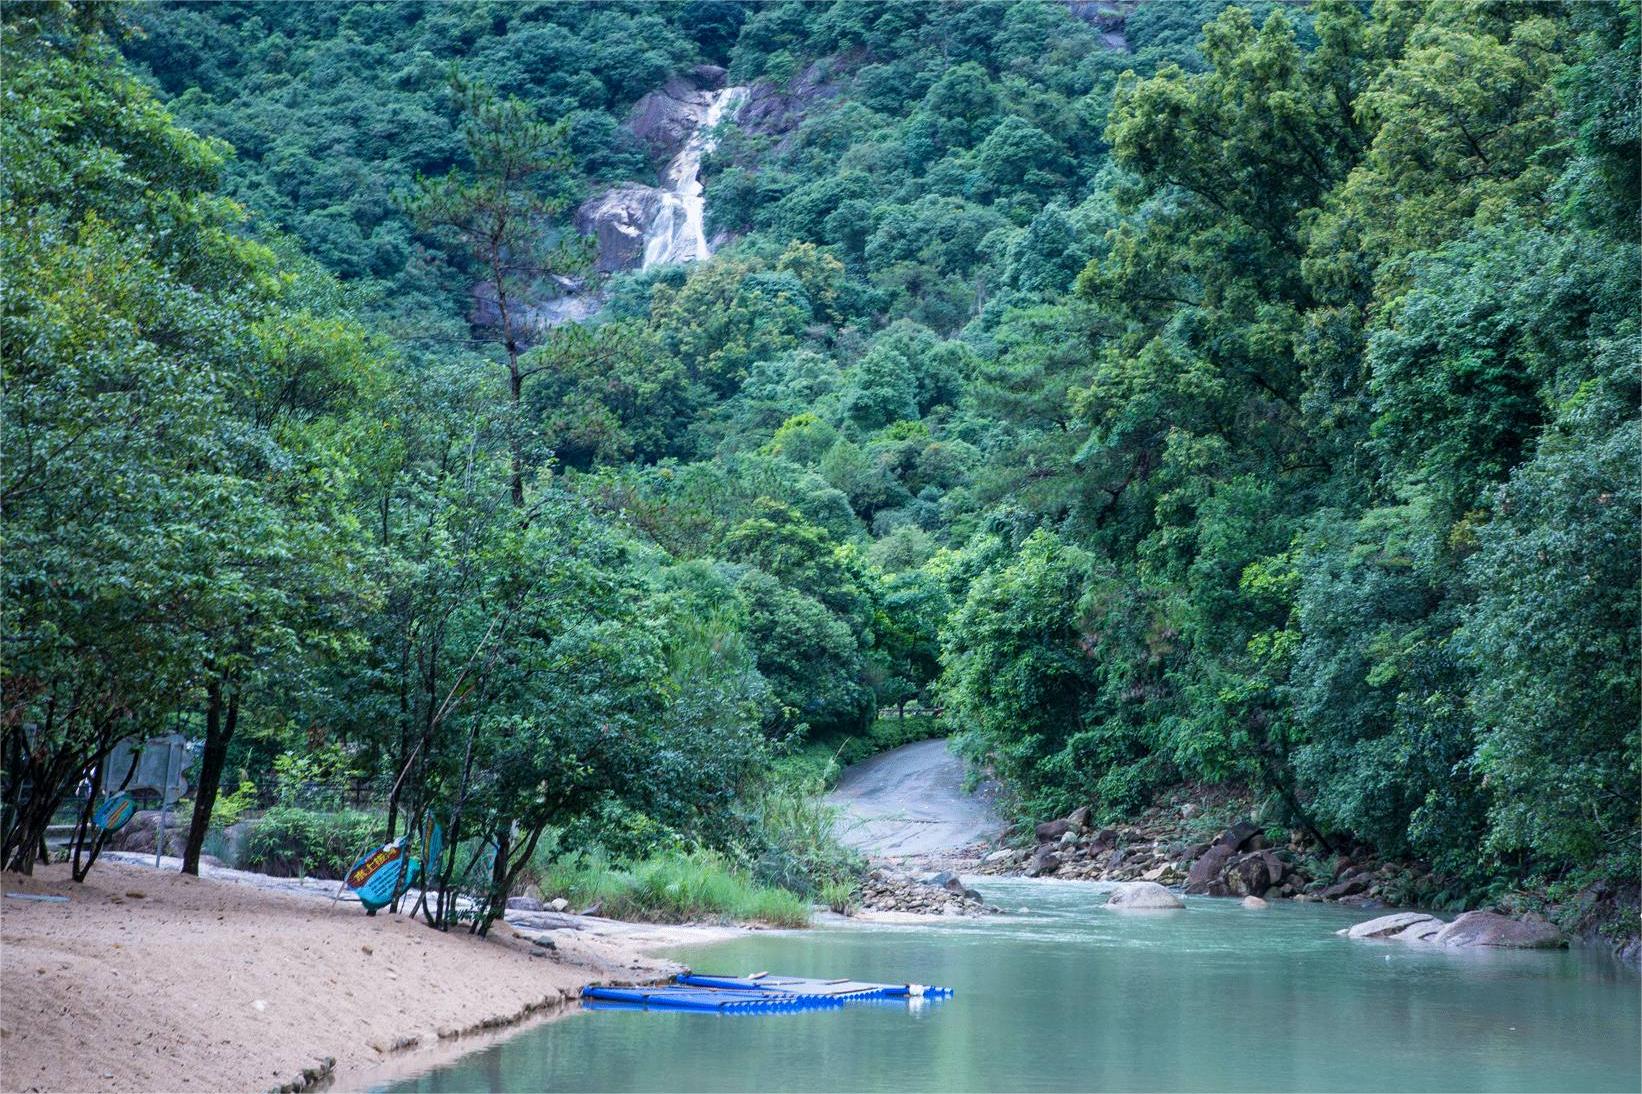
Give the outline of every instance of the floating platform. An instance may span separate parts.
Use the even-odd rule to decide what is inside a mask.
[[[676,977],[678,984],[734,991],[769,991],[786,993],[808,998],[829,998],[842,1000],[908,998],[938,998],[952,996],[953,989],[929,985],[872,983],[845,979],[822,979],[760,974],[743,977],[733,977],[690,973]]]
[[[673,984],[653,987],[587,987],[582,992],[582,999],[633,1006],[717,1012],[788,1011],[843,1005],[840,998],[761,990],[729,990],[708,986]]]
[[[762,973],[739,977],[686,973],[675,978],[675,983],[648,987],[615,987],[591,986],[583,989],[582,998],[592,1009],[638,1009],[657,1008],[729,1013],[792,1011],[838,1007],[857,1001],[899,1001],[948,997],[954,993],[948,988],[911,984],[885,984],[842,979],[825,979],[771,975]]]

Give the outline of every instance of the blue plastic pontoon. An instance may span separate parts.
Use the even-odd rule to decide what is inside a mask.
[[[954,994],[950,988],[913,984],[890,984],[863,982],[846,979],[824,979],[758,974],[736,977],[689,973],[676,977],[679,984],[734,991],[771,991],[792,994],[808,998],[829,998],[843,1000],[882,998],[946,997]]]
[[[706,1011],[793,1010],[842,1005],[842,999],[793,993],[777,990],[728,990],[710,986],[688,985],[665,985],[653,987],[586,987],[581,995],[585,999],[641,1006]]]

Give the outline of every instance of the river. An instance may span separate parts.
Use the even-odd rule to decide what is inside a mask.
[[[1332,932],[1369,914],[1335,906],[1274,902],[1268,911],[1245,910],[1234,900],[1189,897],[1186,912],[1124,914],[1103,909],[1104,887],[1091,883],[976,878],[989,902],[1030,912],[982,920],[947,920],[914,926],[850,925],[758,934],[673,955],[700,970],[742,973],[757,970],[942,984],[956,989],[955,998],[921,1004],[861,1004],[838,1010],[733,1017],[669,1012],[584,1012],[535,1027],[391,1089],[409,1091],[819,1091],[1126,1090],[1637,1091],[1642,1083],[1638,978],[1597,952],[1484,952],[1347,941]]]

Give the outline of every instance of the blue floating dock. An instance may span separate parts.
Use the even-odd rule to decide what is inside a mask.
[[[885,984],[842,979],[825,979],[771,975],[763,973],[740,977],[686,973],[676,977],[674,983],[647,987],[590,986],[583,989],[582,997],[592,1009],[642,1009],[657,1008],[727,1013],[790,1011],[831,1008],[858,1001],[903,1001],[912,999],[949,997],[954,993],[948,988],[911,984]]]
[[[929,985],[872,983],[845,979],[826,979],[782,976],[765,974],[743,977],[734,977],[689,973],[677,977],[678,984],[734,991],[768,991],[786,993],[808,998],[829,998],[841,1000],[902,998],[936,998],[952,996],[952,989]]]
[[[842,1000],[834,997],[809,996],[775,990],[728,990],[710,986],[672,984],[653,987],[588,987],[583,990],[583,999],[645,1007],[721,1012],[798,1010],[842,1005]]]

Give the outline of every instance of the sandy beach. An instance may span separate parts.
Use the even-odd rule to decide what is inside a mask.
[[[647,954],[668,943],[730,936],[737,928],[648,926],[562,916],[566,928],[538,933],[498,923],[484,941],[462,932],[440,933],[404,916],[366,917],[356,903],[330,900],[337,883],[266,878],[210,868],[200,879],[133,863],[99,862],[84,884],[72,883],[66,866],[42,867],[32,879],[6,873],[0,908],[0,1086],[6,1091],[263,1091],[299,1082],[334,1060],[334,1088],[365,1089],[384,1066],[403,1069],[409,1053],[450,1052],[456,1040],[562,1007],[593,981],[645,981],[667,976],[674,967]],[[41,895],[67,897],[67,902],[18,899]]]

